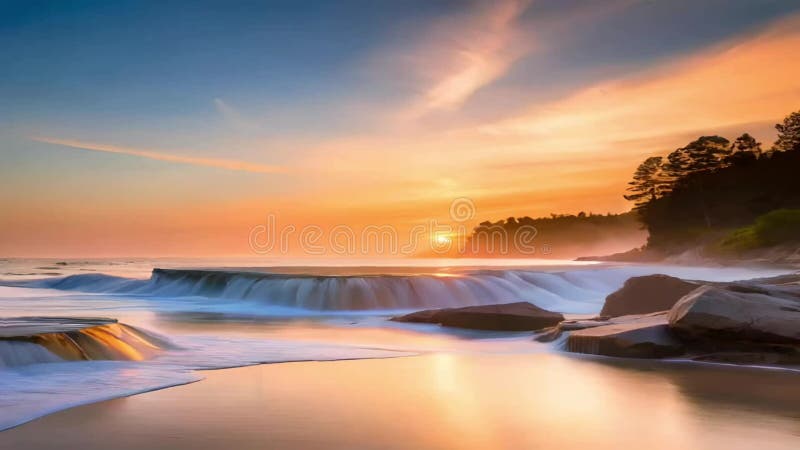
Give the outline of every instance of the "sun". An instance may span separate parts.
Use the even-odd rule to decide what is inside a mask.
[[[434,236],[434,240],[437,244],[441,245],[445,245],[451,243],[451,237],[445,234],[438,234]]]

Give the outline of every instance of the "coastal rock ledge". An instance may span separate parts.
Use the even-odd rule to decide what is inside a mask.
[[[600,313],[601,316],[613,317],[638,314],[646,314],[668,310],[683,297],[698,287],[700,284],[661,274],[633,277],[625,282],[623,287],[608,296]]]
[[[538,336],[537,340],[545,342],[554,340],[564,333],[570,333],[565,340],[565,350],[572,352],[609,356],[643,358],[656,358],[680,356],[697,360],[748,364],[757,363],[800,365],[800,284],[795,280],[762,279],[746,282],[704,284],[660,277],[639,277],[608,297],[606,302],[616,301],[619,308],[619,298],[626,298],[625,304],[633,305],[633,298],[627,296],[633,291],[637,292],[643,309],[652,307],[654,295],[657,302],[673,302],[672,298],[682,290],[695,286],[691,291],[682,296],[664,311],[644,315],[602,316],[587,320],[565,321]],[[664,283],[669,283],[673,289],[666,289]],[[639,309],[625,307],[623,311]]]
[[[142,360],[151,358],[165,349],[172,348],[171,344],[165,340],[145,331],[109,318],[53,317],[18,317],[0,319],[0,368],[47,362],[87,360]]]
[[[704,286],[683,297],[669,312],[669,326],[684,338],[694,340],[734,340],[782,344],[800,344],[800,297],[796,297],[790,292],[754,286],[733,285],[725,287]]]
[[[430,323],[444,326],[480,330],[503,331],[533,331],[557,325],[565,319],[562,314],[545,310],[527,302],[516,302],[514,303],[428,310],[420,311],[392,318],[391,321],[414,323]]]
[[[684,351],[684,344],[675,337],[668,324],[666,312],[651,315],[633,316],[627,316],[622,321],[608,325],[587,328],[573,332],[568,337],[566,343],[566,349],[571,352],[622,357],[645,358],[657,358],[681,355]]]

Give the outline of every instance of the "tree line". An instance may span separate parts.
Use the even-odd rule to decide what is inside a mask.
[[[552,214],[548,217],[533,218],[528,216],[518,217],[510,217],[496,221],[484,221],[474,228],[467,240],[467,247],[469,256],[488,257],[499,257],[508,256],[570,258],[592,254],[601,254],[608,251],[617,251],[640,245],[645,239],[634,213],[614,214],[598,214],[590,212],[580,212],[576,214]],[[533,245],[536,250],[532,253],[521,254],[518,250],[528,245]],[[525,244],[519,239],[531,241]]]
[[[775,209],[800,207],[800,115],[798,111],[789,115],[780,123],[775,125],[778,135],[774,144],[767,150],[750,134],[744,133],[732,142],[721,136],[702,136],[664,156],[653,156],[646,159],[637,167],[629,184],[625,198],[634,203],[634,210],[649,233],[648,249],[678,251],[714,237],[716,232],[750,224],[759,216]]]

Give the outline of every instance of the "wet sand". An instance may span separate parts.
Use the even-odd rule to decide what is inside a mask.
[[[276,364],[206,372],[201,382],[70,409],[0,433],[0,449],[53,449],[58,448],[113,449],[427,449],[586,448],[709,449],[800,449],[800,373],[695,365],[669,364],[653,361],[598,360],[555,354],[506,354],[436,353],[422,356],[390,359]]]

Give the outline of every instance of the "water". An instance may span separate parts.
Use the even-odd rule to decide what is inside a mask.
[[[66,263],[72,272],[40,279],[37,272],[18,268],[6,273],[31,273],[26,279],[17,275],[6,284],[35,288],[101,294],[121,300],[149,302],[146,308],[162,311],[188,311],[270,316],[292,314],[299,315],[336,312],[397,311],[528,301],[546,309],[575,314],[592,314],[599,311],[605,296],[617,289],[631,276],[661,273],[691,279],[727,281],[786,273],[780,270],[729,268],[698,268],[675,266],[612,265],[558,261],[525,266],[509,267],[507,261],[492,261],[496,266],[473,266],[474,261],[458,261],[460,265],[433,266],[428,260],[409,260],[407,266],[371,266],[304,266],[238,267],[234,264],[208,269],[205,261],[163,263],[156,269],[142,262],[118,263]]]
[[[64,448],[132,450],[158,448],[203,450],[225,448],[248,449],[400,449],[584,449],[795,450],[800,446],[800,385],[797,374],[715,366],[617,360],[615,364],[601,363],[588,358],[550,354],[488,354],[484,352],[441,352],[416,357],[303,364],[277,364],[203,373],[203,382],[68,410],[0,434],[0,449],[57,449]]]
[[[684,278],[723,281],[778,275],[785,270],[596,264],[559,261],[450,261],[417,260],[401,261],[338,261],[336,265],[310,266],[308,261],[194,260],[162,260],[86,261],[0,260],[0,316],[97,316],[115,318],[159,340],[153,351],[130,358],[130,341],[108,338],[91,341],[106,360],[77,360],[55,347],[41,343],[0,341],[0,430],[73,406],[192,382],[202,378],[195,370],[292,361],[386,358],[430,353],[467,354],[537,354],[554,352],[555,347],[532,342],[529,333],[488,333],[448,330],[436,326],[400,324],[386,321],[392,314],[425,308],[487,304],[524,300],[550,310],[581,315],[598,313],[605,296],[617,289],[631,276],[664,273]]]

